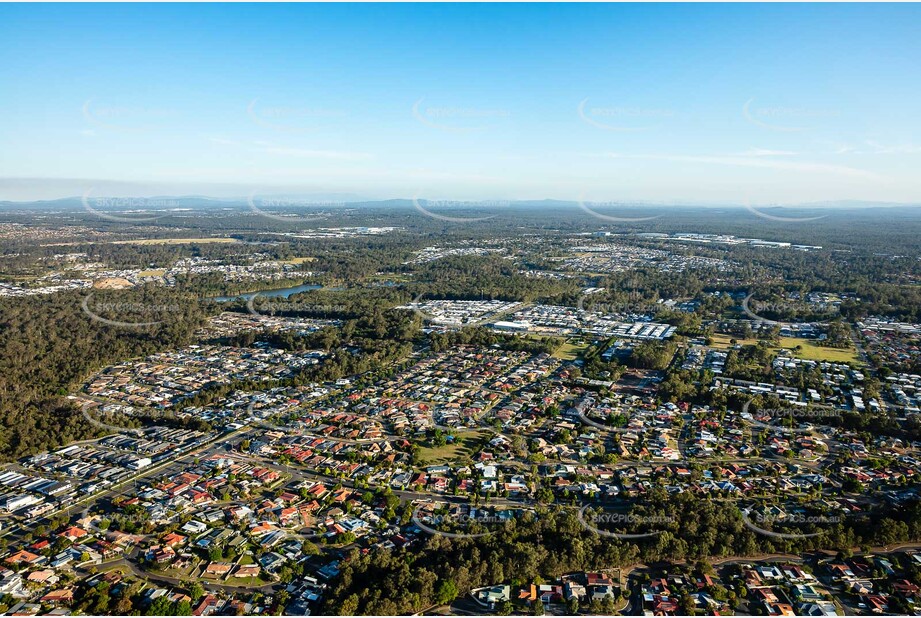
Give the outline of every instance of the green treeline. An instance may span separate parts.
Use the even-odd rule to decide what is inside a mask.
[[[190,344],[195,330],[206,320],[205,310],[193,298],[179,295],[174,291],[151,288],[113,292],[94,291],[87,302],[88,292],[65,292],[42,296],[0,299],[0,459],[7,460],[57,447],[68,442],[94,436],[97,431],[66,398],[90,374],[110,364]],[[154,325],[138,327],[108,324],[90,316],[83,306],[85,300],[88,311],[101,318],[124,323],[160,322]]]
[[[323,613],[330,615],[374,614],[380,615],[413,614],[438,603],[448,602],[474,588],[501,583],[521,584],[545,581],[569,572],[665,561],[692,561],[714,557],[753,556],[762,553],[793,553],[821,549],[849,551],[853,547],[892,544],[921,538],[921,508],[917,503],[896,512],[873,515],[861,520],[843,520],[822,529],[807,528],[801,532],[821,531],[822,536],[784,541],[757,533],[746,526],[736,505],[686,493],[670,496],[658,488],[647,497],[648,505],[638,512],[656,522],[663,532],[647,539],[625,541],[594,533],[581,524],[576,509],[551,508],[525,514],[505,524],[490,536],[472,538],[423,537],[422,544],[409,550],[375,549],[365,554],[354,550],[341,565],[341,573],[324,602]]]

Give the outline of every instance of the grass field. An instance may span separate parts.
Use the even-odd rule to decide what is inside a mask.
[[[837,362],[845,363],[850,362],[858,362],[858,357],[856,351],[852,346],[848,348],[833,348],[817,345],[814,340],[810,340],[798,338],[781,338],[780,343],[782,348],[792,349],[798,345],[801,347],[801,351],[795,352],[795,357],[807,360]]]
[[[297,265],[310,262],[316,261],[317,258],[313,257],[294,257],[296,258],[291,258],[287,260],[282,260],[282,263]]]
[[[456,433],[454,442],[438,447],[422,447],[419,454],[420,462],[424,465],[438,465],[473,457],[492,433],[488,430],[475,430]]]
[[[159,277],[165,275],[167,269],[151,269],[149,270],[145,270],[138,273],[138,277]]]
[[[580,343],[566,342],[554,351],[552,355],[553,357],[569,361],[577,359],[581,355],[590,347],[588,343]]]
[[[776,351],[784,348],[792,351],[799,345],[801,350],[794,351],[794,357],[806,360],[823,361],[845,363],[859,361],[856,351],[853,347],[845,348],[832,348],[819,345],[813,340],[789,337],[781,337],[779,346],[772,348]],[[713,334],[713,348],[727,349],[733,346],[730,342],[733,336],[721,333]],[[758,340],[754,339],[736,339],[737,343],[743,345],[756,345]]]
[[[734,338],[733,336],[721,333],[717,333],[712,336],[712,347],[719,349],[728,349],[735,345],[730,342]],[[735,338],[737,344],[746,345],[753,345],[757,344],[758,339],[741,339]]]
[[[241,242],[235,238],[212,237],[206,238],[174,238],[152,239],[123,240],[119,241],[112,241],[112,244],[132,244],[149,245],[164,244],[168,245],[183,244],[193,244],[234,243]]]

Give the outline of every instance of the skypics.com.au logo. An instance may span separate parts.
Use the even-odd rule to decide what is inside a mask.
[[[586,504],[578,512],[579,523],[586,529],[599,535],[622,540],[634,540],[654,537],[666,531],[661,528],[676,524],[676,518],[666,515],[643,515],[630,512],[607,512],[603,510],[599,511]],[[635,530],[640,529],[640,531],[631,532],[625,531],[631,529]]]
[[[809,130],[810,125],[821,119],[834,118],[840,117],[840,111],[832,109],[812,108],[797,106],[763,106],[759,107],[755,105],[756,98],[750,98],[742,105],[742,115],[748,122],[765,129],[778,132],[799,132]]]
[[[508,521],[508,516],[504,516],[501,511],[496,511],[472,507],[461,507],[453,512],[435,511],[430,510],[426,503],[421,503],[414,508],[412,515],[412,522],[421,530],[429,534],[451,538],[480,538],[495,534],[497,527]]]
[[[246,110],[247,115],[254,124],[274,131],[288,133],[298,133],[315,130],[335,120],[344,118],[348,115],[344,110],[306,105],[278,105],[272,106],[261,103],[259,98],[255,98],[247,105]]]
[[[467,133],[481,131],[492,125],[498,120],[506,121],[511,115],[506,109],[490,108],[446,106],[423,106],[424,97],[417,100],[413,105],[411,111],[414,118],[422,124],[428,127],[443,131],[457,133]]]
[[[441,221],[453,223],[473,223],[486,221],[499,215],[498,210],[506,208],[510,205],[510,201],[496,200],[464,201],[460,200],[433,200],[423,199],[416,196],[412,200],[414,208],[425,216]]]
[[[105,404],[95,401],[88,401],[84,400],[80,407],[81,415],[91,424],[109,433],[126,434],[141,439],[144,435],[144,424],[154,424],[180,420],[184,417],[173,408],[158,409],[150,408],[137,409],[132,406],[117,404]]]
[[[89,213],[102,219],[123,224],[133,224],[152,223],[168,215],[168,211],[179,208],[179,201],[171,198],[112,197],[92,196],[94,189],[90,188],[82,195],[81,202],[84,209]]]
[[[421,318],[423,322],[442,327],[451,328],[471,328],[485,326],[499,320],[506,314],[511,312],[522,305],[516,301],[493,300],[483,301],[462,301],[447,299],[424,299],[425,293],[417,295],[410,303],[395,308],[411,311]],[[476,304],[480,306],[479,312],[460,310],[460,315],[453,315],[452,310],[465,303]]]
[[[838,312],[831,313],[826,310],[817,316],[812,314],[816,311],[802,300],[792,299],[784,299],[772,301],[763,301],[755,299],[755,293],[751,292],[741,302],[741,309],[743,313],[753,320],[762,322],[766,324],[783,326],[801,323],[807,323],[816,325],[830,322],[840,316]],[[811,312],[809,316],[818,318],[801,322],[774,320],[759,314],[756,310],[762,313],[779,314],[800,312],[806,308]],[[808,298],[809,292],[802,297]]]
[[[746,210],[759,217],[773,221],[784,223],[799,223],[816,221],[827,217],[829,215],[804,216],[798,217],[774,214],[770,214],[764,211],[765,206],[760,207],[763,209],[756,208],[748,199],[743,204]],[[771,208],[776,208],[779,206],[767,206]]]
[[[588,417],[583,410],[577,407],[576,410],[577,415],[580,421],[584,424],[605,432],[617,434],[624,434],[635,430],[624,427],[620,427],[612,425],[606,425]]]
[[[180,116],[179,111],[175,109],[142,105],[109,105],[101,104],[92,99],[87,99],[81,107],[82,116],[92,128],[86,130],[85,134],[94,135],[96,130],[126,133],[138,133],[161,130],[170,124],[175,123]]]
[[[795,513],[772,513],[751,509],[742,509],[741,514],[742,522],[747,528],[760,535],[775,539],[788,540],[812,538],[826,534],[827,529],[843,521],[842,517],[817,514]],[[813,532],[797,531],[788,531],[788,526],[794,529],[814,530]]]
[[[608,300],[608,291],[602,288],[586,288],[580,295],[576,303],[576,308],[583,313],[601,316],[624,317],[639,315],[647,316],[654,315],[662,308],[659,304],[647,298],[636,285],[636,280],[627,284],[627,289],[614,290],[616,296],[614,300]]]
[[[175,303],[151,303],[130,301],[110,302],[93,301],[95,294],[91,292],[84,297],[81,303],[81,311],[92,320],[108,326],[119,328],[148,328],[163,324],[164,319],[149,320],[147,316],[160,316],[182,312],[182,307]]]
[[[625,210],[634,210],[636,206],[625,202],[613,201],[591,201],[587,200],[584,193],[580,195],[577,203],[580,209],[594,217],[600,220],[611,223],[637,223],[659,219],[663,215],[657,215],[637,217],[608,214],[602,211]]]
[[[788,408],[757,408],[753,411],[749,410],[753,400],[747,400],[742,408],[741,415],[745,421],[754,426],[773,431],[801,434],[809,433],[812,428],[794,426],[804,422],[808,424],[819,423],[825,419],[840,418],[840,412],[834,409],[813,407],[800,409]]]
[[[115,410],[110,409],[117,406],[106,406],[93,402],[86,402],[81,405],[81,414],[90,424],[107,432],[128,434],[138,438],[142,437],[143,433],[140,428],[131,426],[127,424],[119,425],[117,421],[124,421],[132,416],[128,411],[119,409]]]
[[[618,132],[638,132],[653,129],[660,125],[663,119],[674,118],[675,111],[668,109],[627,106],[589,106],[589,98],[585,98],[578,103],[577,110],[578,117],[585,123],[593,127],[607,131]]]
[[[247,310],[251,315],[262,318],[277,317],[289,317],[295,320],[299,317],[326,319],[340,315],[349,309],[346,305],[336,304],[313,303],[295,300],[285,301],[273,300],[257,292],[248,296],[246,303]]]
[[[289,224],[302,224],[313,223],[325,220],[329,216],[328,211],[344,207],[346,203],[341,201],[316,200],[270,196],[260,197],[254,190],[247,198],[247,206],[253,213],[271,220]],[[300,214],[306,211],[312,214]]]

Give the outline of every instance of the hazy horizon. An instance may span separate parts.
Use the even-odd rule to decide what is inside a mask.
[[[7,85],[0,107],[0,200],[33,201],[104,192],[110,195],[229,195],[297,190],[381,200],[426,195],[434,199],[561,200],[732,203],[801,203],[848,200],[921,203],[916,174],[921,159],[916,72],[921,60],[918,5],[629,5],[466,5],[61,5],[52,10],[36,5],[0,5],[0,83]]]
[[[782,202],[749,200],[701,200],[676,198],[671,200],[631,199],[594,200],[587,197],[555,198],[498,199],[489,197],[481,199],[458,199],[429,194],[382,196],[365,196],[346,193],[322,192],[282,187],[266,187],[261,190],[253,190],[249,187],[226,185],[222,192],[206,193],[163,192],[149,186],[146,191],[131,191],[132,183],[106,183],[98,181],[88,181],[83,185],[90,187],[81,193],[60,194],[51,192],[52,197],[37,197],[33,199],[12,199],[0,196],[0,203],[27,206],[32,204],[72,202],[77,205],[86,200],[97,206],[103,200],[103,209],[124,207],[115,203],[105,206],[104,199],[136,200],[135,209],[160,208],[153,200],[160,199],[209,201],[218,204],[238,202],[287,199],[291,203],[280,203],[275,205],[285,208],[372,204],[392,202],[404,202],[410,205],[415,201],[432,202],[445,207],[482,207],[493,208],[497,205],[531,204],[544,202],[558,204],[567,204],[577,207],[581,204],[595,204],[605,207],[628,207],[636,206],[718,208],[744,208],[751,206],[798,209],[827,208],[914,208],[921,207],[921,202],[873,200],[820,200],[800,202]],[[120,187],[114,191],[97,190],[108,186]],[[4,182],[11,179],[0,179],[0,192],[5,188]],[[150,206],[145,206],[143,200],[150,200]]]

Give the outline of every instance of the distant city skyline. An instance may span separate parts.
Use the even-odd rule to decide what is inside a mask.
[[[40,5],[0,4],[0,81],[5,95],[0,100],[0,200],[44,200],[85,195],[201,195],[223,198],[260,194],[344,194],[363,199],[557,200],[788,204],[848,200],[921,203],[921,121],[918,117],[921,11],[918,5],[758,4],[734,5],[529,5],[274,5]]]

